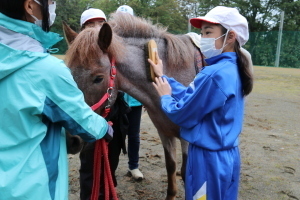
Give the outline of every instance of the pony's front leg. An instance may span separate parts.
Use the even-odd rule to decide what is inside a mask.
[[[160,134],[164,150],[166,167],[167,172],[168,184],[166,200],[175,200],[176,195],[178,190],[176,180],[176,138],[174,137],[168,137],[162,134]]]
[[[181,174],[182,180],[185,182],[186,165],[187,162],[188,150],[189,143],[183,139],[181,137],[180,139],[181,145],[182,155],[182,159]]]

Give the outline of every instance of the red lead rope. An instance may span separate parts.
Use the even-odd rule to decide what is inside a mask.
[[[108,156],[108,141],[107,143],[105,139],[96,140],[94,154],[93,178],[93,185],[91,197],[91,200],[98,200],[99,196],[100,185],[100,181],[102,168],[103,166],[104,178],[105,196],[105,200],[109,200],[111,196],[114,200],[118,200],[117,195],[112,178],[111,173]],[[109,87],[106,94],[100,99],[100,101],[92,106],[91,107],[94,111],[100,107],[111,95],[111,93],[114,87],[114,81],[116,74],[115,61],[116,60],[112,59],[111,64],[111,73],[109,83]],[[106,107],[103,114],[102,113],[102,117],[106,118],[110,111],[110,107]],[[112,124],[109,120],[108,124],[112,126]]]

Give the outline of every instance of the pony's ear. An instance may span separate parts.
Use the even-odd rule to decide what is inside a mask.
[[[112,39],[112,30],[109,24],[108,23],[104,23],[101,28],[99,34],[98,40],[98,44],[100,48],[103,52],[107,52],[107,50],[111,43]]]
[[[78,34],[79,33],[77,33],[69,27],[65,21],[63,21],[63,29],[64,35],[66,39],[68,45],[70,45],[74,40]]]

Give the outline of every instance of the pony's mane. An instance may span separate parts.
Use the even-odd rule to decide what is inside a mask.
[[[95,64],[95,62],[99,61],[100,57],[104,54],[100,48],[98,44],[98,40],[100,28],[86,28],[77,35],[74,41],[70,44],[69,48],[66,53],[65,59],[68,66],[71,67],[76,66],[72,64],[75,63],[79,63],[84,66],[80,67],[88,68],[93,64]],[[110,57],[114,56],[119,58],[123,56],[123,52],[124,47],[121,42],[121,38],[113,34],[112,42],[108,48],[107,52],[109,56]]]
[[[136,38],[151,39],[155,39],[155,38],[164,40],[166,43],[166,56],[167,62],[169,67],[178,68],[183,68],[188,67],[189,60],[194,58],[194,49],[192,45],[186,45],[191,43],[189,36],[178,35],[174,35],[167,32],[167,28],[161,26],[157,24],[153,25],[151,21],[139,17],[131,16],[130,14],[118,13],[111,14],[111,18],[108,22],[111,26],[114,32],[118,35],[123,38]]]
[[[118,34],[120,36],[124,38],[130,37],[131,38],[162,38],[167,32],[167,28],[157,25],[153,25],[151,21],[139,17],[135,17],[129,14],[123,13],[112,13],[111,16],[110,20],[108,22],[111,26],[114,32]]]

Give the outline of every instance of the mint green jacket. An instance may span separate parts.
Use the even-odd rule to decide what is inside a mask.
[[[44,32],[40,27],[28,22],[12,19],[0,13],[0,135],[0,200],[68,200],[68,165],[65,134],[62,128],[68,130],[71,134],[80,136],[86,141],[91,142],[101,138],[106,134],[108,127],[107,122],[100,116],[93,112],[84,100],[83,94],[78,88],[72,77],[70,71],[65,65],[63,61],[56,58],[47,53],[16,49],[3,43],[4,40],[9,44],[17,42],[15,40],[27,41],[32,39],[44,49],[49,48],[61,39],[58,34]],[[9,42],[7,37],[1,38],[6,31],[13,31],[16,35],[20,36]],[[20,42],[23,46],[34,44],[31,42],[27,43]]]
[[[124,99],[129,106],[131,107],[142,106],[142,104],[137,100],[131,96],[126,93],[124,93]]]

